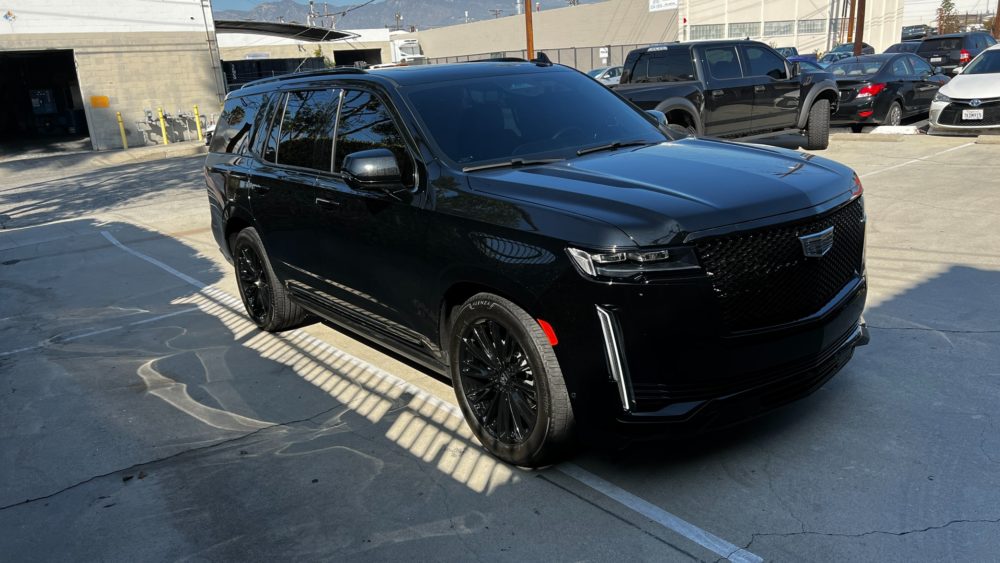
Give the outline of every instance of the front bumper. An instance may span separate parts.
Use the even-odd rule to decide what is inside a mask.
[[[987,101],[976,107],[983,109],[985,118],[981,120],[965,120],[961,118],[963,109],[973,109],[966,101],[954,100],[950,102],[938,101],[932,102],[929,113],[929,133],[969,134],[990,133],[1000,133],[1000,99]]]

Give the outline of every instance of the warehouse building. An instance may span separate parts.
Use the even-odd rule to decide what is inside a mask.
[[[534,44],[554,61],[584,70],[597,66],[621,64],[630,48],[663,42],[733,38],[751,38],[779,47],[795,47],[802,53],[824,52],[846,39],[849,0],[608,0],[603,2],[535,12],[533,16]],[[519,15],[417,32],[409,35],[419,41],[425,55],[432,61],[441,62],[498,56],[524,56],[525,38],[523,15]],[[865,21],[865,40],[880,52],[900,38],[904,0],[868,0]]]
[[[81,2],[74,0],[5,0],[0,25],[0,76],[4,77],[0,100],[0,142],[8,145],[50,139],[89,138],[94,149],[121,148],[122,142],[117,116],[120,112],[128,143],[133,146],[161,142],[162,134],[158,121],[158,110],[164,111],[168,138],[173,141],[197,138],[193,107],[197,105],[203,114],[218,113],[224,90],[209,0],[104,0],[100,2]]]

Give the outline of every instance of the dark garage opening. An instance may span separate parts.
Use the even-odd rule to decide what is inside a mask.
[[[3,152],[14,151],[25,148],[83,139],[88,136],[88,129],[72,50],[58,51],[0,52],[0,74],[3,78],[3,86],[0,90],[0,148]]]
[[[325,65],[322,57],[309,57],[301,59],[251,59],[227,61],[222,61],[224,75],[226,79],[227,91],[231,91],[239,88],[249,82],[263,78],[278,76],[295,72],[300,72],[323,69]]]

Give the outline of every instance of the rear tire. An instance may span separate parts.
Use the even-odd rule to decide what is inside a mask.
[[[896,126],[900,125],[902,118],[902,108],[898,102],[894,101],[889,107],[887,111],[886,116],[882,124],[890,126]]]
[[[830,108],[830,100],[820,99],[815,101],[810,109],[806,132],[806,141],[805,148],[809,150],[823,150],[828,148],[829,142]]]
[[[567,453],[572,442],[574,419],[566,385],[553,349],[537,321],[511,301],[489,293],[480,293],[467,300],[457,311],[449,336],[450,373],[458,402],[473,432],[486,449],[497,458],[517,466],[538,467],[556,462]]]
[[[239,232],[233,240],[232,251],[240,295],[249,317],[259,328],[271,332],[275,332],[301,326],[308,316],[305,310],[290,300],[287,290],[274,273],[259,236],[254,228],[248,227]]]

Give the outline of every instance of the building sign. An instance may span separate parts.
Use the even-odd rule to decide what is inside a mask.
[[[668,10],[676,10],[678,7],[678,0],[649,0],[649,12],[661,11]]]

